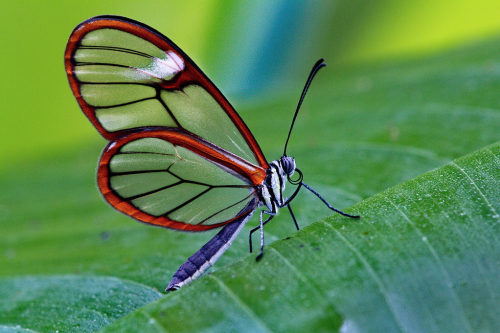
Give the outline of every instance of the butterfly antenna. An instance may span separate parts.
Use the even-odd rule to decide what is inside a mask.
[[[324,63],[324,59],[319,59],[315,64],[312,69],[307,81],[305,85],[294,115],[292,122],[284,148],[284,156],[286,156],[286,151],[288,142],[295,122],[298,113],[305,96],[312,81],[317,72],[323,67],[327,65]]]

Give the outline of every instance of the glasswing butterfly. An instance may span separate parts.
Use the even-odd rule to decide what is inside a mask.
[[[70,37],[65,52],[65,67],[71,88],[82,110],[102,136],[109,141],[100,158],[97,179],[99,189],[107,202],[117,210],[141,222],[178,230],[196,232],[222,227],[221,231],[181,266],[167,287],[167,291],[175,290],[202,275],[224,253],[247,222],[259,207],[265,207],[260,213],[260,225],[250,231],[250,252],[252,232],[260,229],[261,243],[258,259],[262,256],[264,241],[263,226],[275,216],[280,208],[288,207],[297,228],[299,228],[289,204],[303,186],[317,196],[332,210],[348,217],[359,218],[334,209],[321,196],[302,181],[303,177],[293,158],[286,155],[286,147],[299,109],[309,86],[316,72],[325,65],[322,59],[315,64],[303,91],[288,134],[283,156],[278,160],[268,163],[249,129],[220,91],[185,53],[166,37],[152,28],[139,22],[119,16],[97,16],[84,21],[75,28]],[[289,199],[283,196],[286,180],[297,187]],[[300,176],[296,181],[289,178],[296,172]]]

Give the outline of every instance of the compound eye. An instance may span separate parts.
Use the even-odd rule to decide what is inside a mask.
[[[284,172],[289,176],[293,174],[296,168],[294,159],[291,157],[284,156],[281,161],[283,168]]]

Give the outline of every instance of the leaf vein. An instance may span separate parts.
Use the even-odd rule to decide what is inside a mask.
[[[469,175],[465,170],[455,163],[454,162],[450,162],[450,166],[451,165],[455,167],[459,170],[469,179],[471,183],[476,189],[489,207],[490,207],[490,210],[494,213],[494,217],[498,220],[500,220],[500,216],[499,216],[494,208],[485,195],[477,185],[476,183]]]
[[[260,327],[261,327],[262,331],[271,332],[272,332],[266,325],[265,323],[261,321],[257,315],[253,312],[253,310],[246,305],[231,289],[218,278],[216,277],[212,274],[211,274],[207,277],[211,278],[217,282],[221,288],[223,290],[228,294],[230,298],[232,298],[249,317]]]
[[[137,312],[147,318],[148,322],[148,324],[152,324],[162,332],[164,333],[168,333],[168,331],[149,313],[141,309]]]
[[[384,298],[387,305],[394,318],[395,322],[402,332],[405,332],[404,326],[392,305],[389,299],[388,292],[379,276],[361,252],[351,243],[336,229],[328,223],[324,221],[319,221],[322,223],[332,229],[337,235],[347,246],[358,258],[361,262],[372,278],[376,284],[380,292]]]
[[[434,247],[428,241],[424,241],[424,242],[432,256],[435,260],[439,267],[442,273],[452,297],[460,310],[462,319],[463,317],[465,327],[468,332],[473,332],[468,319],[464,311],[462,303],[453,288],[452,289],[453,284],[447,270],[444,265]],[[402,216],[415,230],[422,239],[426,239],[425,235],[422,232],[412,220],[395,204],[391,200],[387,198],[388,201]]]

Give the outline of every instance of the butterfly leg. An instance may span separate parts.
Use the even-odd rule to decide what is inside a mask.
[[[262,211],[261,210],[260,219],[260,225],[259,225],[261,236],[261,242],[260,251],[256,258],[256,261],[258,261],[262,258],[263,254],[264,240],[264,225],[270,221],[276,214],[276,212]],[[269,214],[271,216],[263,222],[263,213]]]
[[[288,198],[287,198],[283,204],[284,205],[279,206],[279,208],[282,208],[289,205],[289,203],[293,200],[300,190],[303,184],[302,181],[292,195]]]
[[[291,215],[297,230],[301,230],[300,229],[297,222],[292,210],[290,204],[287,205],[289,211]]]
[[[253,233],[261,228],[260,223],[259,226],[256,227],[251,230],[249,234],[249,243],[250,253],[254,252],[253,251],[252,240],[252,235]],[[270,214],[270,217],[263,222],[262,226],[263,226],[269,222],[274,216],[275,214],[271,215],[272,214],[270,213],[272,212],[262,211],[261,212],[260,218],[262,222],[262,213],[265,213]]]
[[[344,216],[352,218],[360,218],[360,216],[356,215],[351,215],[343,212],[331,206],[322,196],[307,185],[305,183],[301,182],[302,185],[314,194],[321,200],[324,202],[327,207],[336,212]]]
[[[301,230],[300,229],[297,222],[290,205],[290,203],[295,197],[298,193],[301,188],[302,184],[303,183],[299,183],[299,185],[292,195],[288,198],[287,198],[283,204],[284,205],[279,206],[279,208],[284,208],[286,205],[291,215],[297,230]]]

